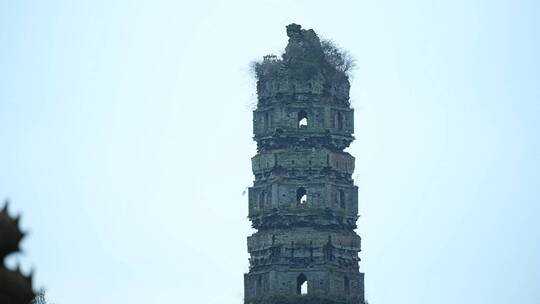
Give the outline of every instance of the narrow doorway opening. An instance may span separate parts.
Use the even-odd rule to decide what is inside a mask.
[[[298,118],[297,120],[298,124],[298,128],[307,127],[308,123],[307,117],[307,113],[303,110],[299,112],[298,113]]]
[[[261,276],[259,276],[257,277],[256,288],[256,294],[261,295],[262,293],[262,281]]]
[[[338,130],[342,130],[343,128],[343,115],[340,113],[338,113],[337,116],[337,126]]]
[[[300,295],[306,295],[308,292],[308,286],[307,277],[303,274],[302,274],[298,276],[297,281],[297,294]]]
[[[267,192],[263,191],[260,193],[259,202],[259,209],[264,209],[266,200],[266,193]]]
[[[349,294],[350,292],[350,281],[348,277],[346,275],[344,278],[344,288],[345,294]]]
[[[267,111],[264,116],[264,130],[267,130],[269,127],[269,115]]]
[[[307,201],[307,193],[304,187],[301,187],[297,189],[296,197],[299,204],[305,204]]]
[[[339,192],[339,203],[341,208],[344,209],[345,209],[346,205],[345,198],[345,193],[344,191],[340,189]]]

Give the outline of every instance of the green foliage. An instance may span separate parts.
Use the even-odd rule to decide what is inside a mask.
[[[312,76],[317,72],[319,68],[324,68],[327,73],[338,74],[349,76],[355,65],[353,57],[346,51],[338,47],[330,40],[321,40],[318,52],[322,51],[323,56],[315,56],[312,58],[318,58],[317,62],[307,61],[303,61],[286,70],[287,75],[294,79],[308,78]],[[271,54],[263,57],[262,61],[255,61],[250,64],[251,70],[258,81],[264,78],[271,78],[277,76],[281,71],[285,71],[284,66],[284,60],[275,55]]]
[[[254,74],[257,79],[260,79],[268,75],[275,75],[277,74],[282,63],[282,59],[279,58],[275,55],[271,54],[263,57],[263,61],[255,61],[251,63],[251,70]]]
[[[264,56],[262,61],[253,61],[251,64],[251,70],[252,72],[258,80],[266,76],[270,76],[277,75],[283,61],[275,55],[270,55]]]
[[[44,289],[40,289],[42,290],[38,291],[35,297],[30,304],[45,304],[49,303],[46,298],[45,294],[45,290]]]
[[[330,40],[321,40],[321,47],[323,51],[326,62],[339,71],[344,73],[350,76],[350,72],[354,69],[355,65],[355,61],[353,57],[345,50],[336,46],[334,42]]]

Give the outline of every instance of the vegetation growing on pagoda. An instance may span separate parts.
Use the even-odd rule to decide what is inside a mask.
[[[320,72],[325,78],[348,77],[355,65],[355,61],[348,52],[340,48],[330,40],[320,40],[313,30],[302,30],[299,25],[293,24],[287,27],[287,33],[289,36],[289,42],[283,54],[279,57],[273,54],[264,56],[262,60],[258,61],[252,62],[251,67],[254,74],[257,80],[266,79],[270,79],[276,77],[287,77],[295,79],[308,79],[313,77]]]

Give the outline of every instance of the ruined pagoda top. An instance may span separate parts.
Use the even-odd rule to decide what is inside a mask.
[[[348,74],[353,65],[353,61],[345,52],[340,50],[330,41],[320,39],[313,29],[305,30],[299,25],[294,23],[286,26],[286,32],[289,39],[284,53],[279,57],[275,55],[265,55],[262,61],[255,62],[253,66],[257,80],[257,91],[260,104],[282,101],[284,96],[286,100],[303,100],[322,101],[348,104],[350,84]]]

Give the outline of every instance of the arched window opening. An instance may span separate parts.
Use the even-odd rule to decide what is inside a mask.
[[[344,191],[340,189],[338,193],[339,199],[339,203],[341,208],[345,209],[346,205],[345,197],[345,193]]]
[[[308,292],[308,285],[307,278],[304,274],[300,274],[297,279],[297,294],[300,295],[306,295]]]
[[[296,197],[299,204],[305,204],[307,201],[307,193],[304,187],[301,187],[297,189]]]
[[[307,117],[307,113],[303,110],[299,112],[298,113],[298,120],[297,118],[298,126],[299,128],[303,128],[307,127],[308,123]]]
[[[337,116],[337,128],[338,130],[342,130],[343,128],[343,115],[340,113],[338,113]]]
[[[346,275],[344,278],[344,290],[346,294],[349,294],[350,292],[350,281],[348,277]]]

